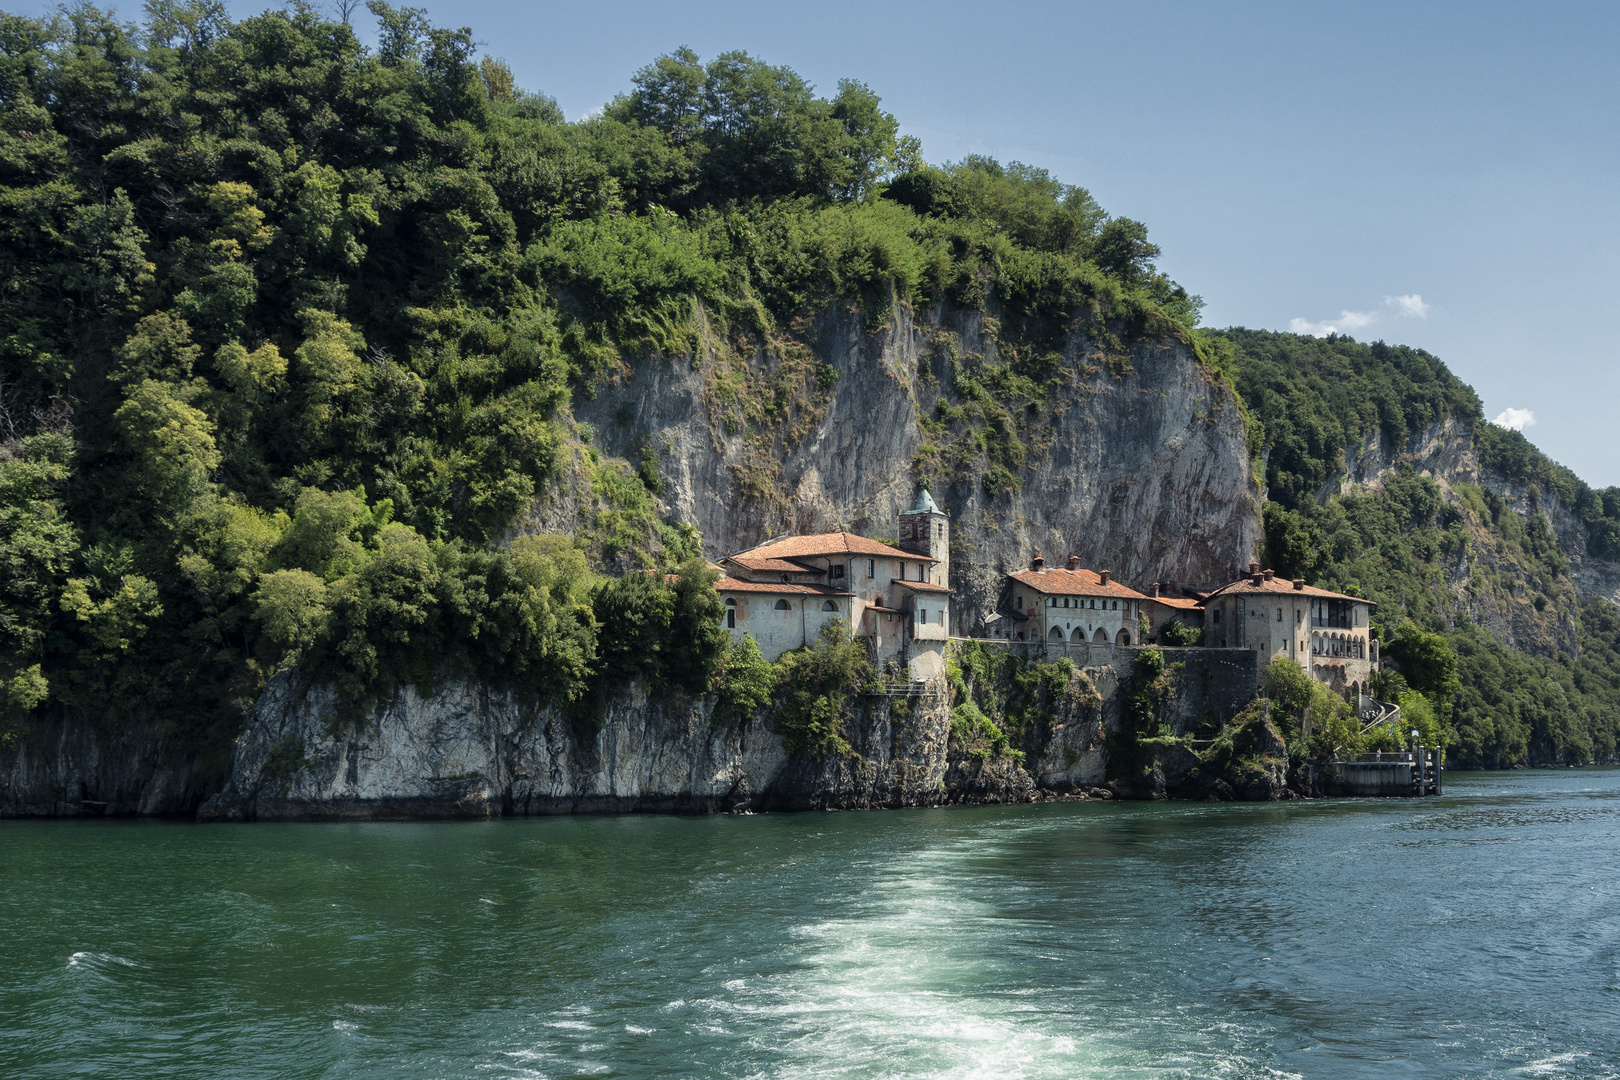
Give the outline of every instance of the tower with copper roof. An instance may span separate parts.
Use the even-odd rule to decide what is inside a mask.
[[[920,488],[917,496],[911,507],[900,515],[898,542],[902,550],[936,559],[933,581],[937,584],[949,587],[949,563],[950,519],[938,506],[926,488]]]

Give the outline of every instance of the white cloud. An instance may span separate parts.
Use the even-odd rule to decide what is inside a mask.
[[[1313,321],[1301,318],[1293,318],[1290,323],[1290,332],[1320,337],[1357,330],[1379,321],[1383,315],[1377,311],[1357,311],[1343,310],[1336,319]],[[1398,296],[1385,296],[1384,305],[1403,317],[1426,317],[1431,305],[1423,301],[1420,295],[1415,293]]]
[[[1400,315],[1417,317],[1421,318],[1426,317],[1431,305],[1423,301],[1420,295],[1416,293],[1398,296],[1388,296],[1384,298],[1386,305],[1397,309]]]
[[[1522,431],[1528,427],[1534,426],[1536,422],[1532,411],[1528,409],[1508,408],[1493,419],[1492,423],[1507,430]]]
[[[1300,318],[1293,318],[1289,324],[1292,333],[1323,337],[1333,333],[1342,333],[1363,327],[1374,321],[1377,317],[1375,312],[1356,312],[1345,310],[1335,319],[1313,322]]]

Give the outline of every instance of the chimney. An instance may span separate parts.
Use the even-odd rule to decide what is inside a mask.
[[[1305,587],[1305,583],[1304,579],[1293,579],[1292,584],[1294,589],[1302,591]]]
[[[1068,569],[1071,571],[1078,571],[1081,567],[1081,560],[1079,556],[1071,555],[1068,559]]]
[[[1258,562],[1251,561],[1248,565],[1248,575],[1251,577],[1259,573],[1260,569]]]
[[[1038,555],[1032,559],[1031,568],[1032,572],[1044,573],[1044,558]]]
[[[1263,577],[1265,581],[1269,582],[1273,580],[1275,575],[1275,571],[1271,569],[1266,569],[1263,574]]]
[[[1155,581],[1152,585],[1152,596],[1155,598],[1159,598],[1161,594],[1161,583]]]
[[[1099,572],[1100,581],[1101,585],[1106,586],[1109,584],[1110,575],[1110,571],[1105,570]]]

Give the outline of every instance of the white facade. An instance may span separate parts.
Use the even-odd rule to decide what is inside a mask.
[[[947,564],[930,552],[948,552],[949,521],[925,493],[901,520],[901,532],[912,541],[901,548],[846,532],[782,538],[722,560],[723,576],[716,586],[725,598],[727,627],[734,635],[751,634],[767,659],[774,660],[788,650],[815,644],[825,624],[841,621],[857,636],[869,640],[880,667],[892,661],[906,664],[912,679],[930,679],[943,672],[943,648],[950,635],[951,605]]]
[[[1043,559],[1036,557],[1029,570],[1008,575],[1003,591],[1000,619],[996,622],[996,635],[1013,640],[1043,641],[1051,643],[1136,645],[1141,643],[1140,621],[1146,596],[1112,581],[1108,571],[1095,572],[1080,567],[1078,558],[1070,558],[1068,569],[1046,568]]]
[[[1366,693],[1377,662],[1377,646],[1370,633],[1371,601],[1306,586],[1302,580],[1281,579],[1251,563],[1249,575],[1211,594],[1205,601],[1205,644],[1218,647],[1255,649],[1261,674],[1276,656],[1286,656],[1298,662],[1312,677],[1343,693]]]

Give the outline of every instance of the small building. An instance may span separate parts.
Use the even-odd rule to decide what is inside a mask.
[[[1067,569],[1046,569],[1043,557],[1035,556],[1028,570],[1008,574],[998,607],[995,635],[1013,640],[1042,641],[1054,643],[1102,643],[1126,645],[1140,644],[1140,621],[1146,596],[1111,579],[1110,571],[1093,571],[1082,567],[1078,556],[1070,556]]]
[[[1371,601],[1305,585],[1303,579],[1283,579],[1251,562],[1246,576],[1210,593],[1204,601],[1206,646],[1255,649],[1261,674],[1275,656],[1287,656],[1297,661],[1314,678],[1343,694],[1368,693],[1371,676],[1378,663],[1377,644],[1370,632]]]
[[[1147,644],[1165,644],[1165,632],[1170,624],[1176,623],[1190,631],[1195,631],[1203,628],[1205,616],[1202,599],[1194,597],[1172,595],[1172,590],[1156,581],[1149,589],[1141,605],[1147,619]]]
[[[724,576],[716,583],[726,606],[726,626],[734,635],[751,634],[766,658],[773,661],[786,651],[815,643],[827,622],[843,621],[854,635],[870,640],[878,664],[895,661],[908,667],[911,679],[928,680],[943,672],[943,655],[951,624],[951,590],[949,584],[949,520],[924,490],[910,509],[899,517],[899,546],[846,532],[784,537],[722,559],[718,564]]]

